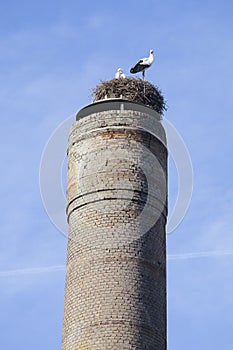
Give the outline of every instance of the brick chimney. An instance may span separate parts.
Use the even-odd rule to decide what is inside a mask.
[[[167,215],[167,160],[166,137],[161,121],[161,116],[154,110],[142,104],[122,98],[108,98],[88,105],[77,114],[76,121],[70,131],[68,154],[67,214],[69,227],[67,261],[64,316],[62,350],[120,350],[139,349],[166,350],[166,234],[165,230]]]

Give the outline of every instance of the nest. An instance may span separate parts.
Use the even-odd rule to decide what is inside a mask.
[[[159,89],[159,88],[155,86],[149,82],[145,80],[132,78],[126,78],[114,79],[107,81],[103,81],[92,90],[92,96],[95,102],[96,101],[108,98],[121,98],[138,103],[142,104],[151,108],[161,115],[163,115],[163,112],[167,110],[163,95]]]

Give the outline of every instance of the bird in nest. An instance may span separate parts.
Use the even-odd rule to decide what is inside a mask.
[[[116,79],[125,78],[126,77],[124,73],[123,72],[122,68],[118,68],[117,72],[115,73],[115,77]]]
[[[138,61],[130,70],[130,73],[134,74],[140,72],[142,72],[142,77],[144,81],[145,77],[145,70],[149,68],[152,64],[154,60],[154,54],[153,50],[150,50],[150,54],[149,57],[143,58]]]

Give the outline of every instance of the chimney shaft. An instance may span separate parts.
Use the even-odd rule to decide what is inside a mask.
[[[63,335],[62,350],[110,350],[147,349],[166,350],[166,236],[165,229],[167,213],[167,154],[165,133],[158,114],[150,108],[121,99],[108,99],[87,106],[77,114],[77,122],[71,127],[68,150],[68,167],[67,212],[69,227]]]

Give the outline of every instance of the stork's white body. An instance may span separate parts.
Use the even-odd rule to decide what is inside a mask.
[[[154,60],[154,55],[152,50],[151,49],[149,57],[143,58],[140,60],[140,64],[143,65],[147,65],[148,67],[149,68],[152,64]]]

